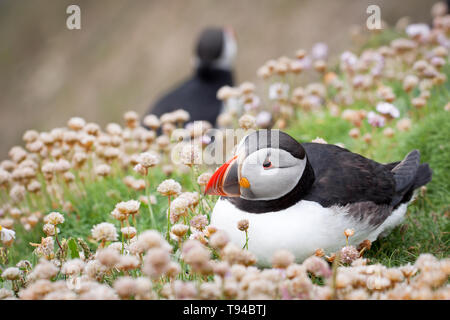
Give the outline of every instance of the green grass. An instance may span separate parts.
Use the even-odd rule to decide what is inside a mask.
[[[89,184],[85,184],[86,192],[85,196],[81,197],[77,196],[72,196],[73,200],[74,212],[66,212],[60,208],[43,212],[44,215],[52,211],[57,211],[63,213],[65,218],[64,224],[60,226],[61,233],[57,236],[61,239],[77,238],[80,237],[87,241],[90,248],[95,250],[99,244],[90,239],[91,229],[94,225],[103,222],[108,222],[113,223],[120,231],[120,224],[111,215],[111,213],[117,203],[121,201],[134,200],[145,194],[145,191],[135,191],[125,186],[122,179],[127,175],[133,175],[139,177],[133,172],[127,172],[126,174],[122,172],[120,175],[104,178]],[[9,265],[12,265],[23,259],[27,259],[33,263],[37,261],[36,256],[32,253],[34,248],[29,245],[30,242],[34,243],[39,242],[44,235],[42,231],[43,222],[40,222],[37,226],[30,231],[26,231],[20,223],[16,223],[14,227],[16,234],[16,239],[12,247],[8,252]],[[167,178],[163,172],[158,168],[153,168],[152,173],[155,182],[150,188],[151,194],[156,196],[157,200],[157,204],[152,206],[154,212],[158,230],[162,232],[166,231],[166,211],[168,207],[167,197],[163,197],[155,191],[160,182]],[[141,203],[141,208],[137,218],[137,230],[140,232],[152,228],[148,206]],[[193,191],[194,189],[190,174],[179,174],[175,172],[171,177],[180,183],[183,187],[183,191]],[[64,195],[68,196],[67,191]]]
[[[395,137],[391,139],[384,137],[380,131],[374,133],[374,142],[369,146],[348,136],[351,125],[342,119],[333,117],[326,112],[314,114],[301,114],[296,125],[287,130],[293,136],[300,141],[309,141],[319,136],[331,143],[344,143],[347,148],[381,162],[396,161],[400,160],[410,151],[414,149],[420,150],[423,162],[427,162],[433,170],[433,180],[427,187],[426,196],[421,196],[410,206],[404,223],[398,227],[387,237],[374,242],[372,248],[366,255],[373,262],[378,262],[388,266],[396,266],[409,262],[414,262],[420,253],[431,253],[440,258],[450,256],[450,226],[448,216],[450,200],[449,192],[450,186],[450,153],[448,142],[450,135],[450,113],[443,110],[444,101],[443,90],[436,89],[430,100],[429,109],[423,120],[415,124],[409,132],[403,133],[397,132]],[[110,214],[117,202],[136,199],[145,192],[130,191],[122,182],[124,175],[109,178],[87,185],[86,196],[81,198],[75,198],[73,202],[76,213],[64,213],[66,220],[61,227],[60,238],[89,238],[92,225],[106,221],[119,225]],[[16,224],[17,239],[9,252],[10,264],[16,263],[22,259],[28,259],[34,263],[37,261],[28,242],[38,242],[43,235],[40,224],[30,232],[24,230],[20,224]],[[158,184],[165,179],[165,175],[157,168],[153,172],[156,183],[151,186],[151,193],[157,196],[158,204],[153,206],[159,230],[165,232],[166,222],[167,198],[158,195],[155,191]],[[142,205],[138,219],[138,231],[148,230],[151,226],[147,205]],[[180,182],[187,192],[194,189],[190,174],[176,174],[171,177]],[[98,245],[94,242],[87,241],[92,250]]]
[[[400,161],[410,150],[417,149],[421,152],[423,162],[428,162],[433,171],[433,180],[428,184],[426,195],[420,195],[409,208],[405,222],[385,238],[376,241],[366,255],[373,263],[381,263],[388,266],[396,266],[409,262],[414,262],[421,253],[431,253],[440,258],[450,256],[450,226],[449,222],[450,202],[450,152],[448,143],[450,136],[450,112],[444,111],[443,107],[449,100],[450,87],[448,80],[445,85],[432,90],[427,106],[421,112],[421,119],[417,118],[417,112],[413,113],[413,128],[408,132],[397,132],[393,138],[386,138],[382,133],[382,129],[373,130],[366,122],[361,128],[361,134],[369,132],[373,135],[372,143],[368,145],[360,140],[353,139],[347,134],[352,127],[350,123],[338,117],[334,117],[326,110],[313,113],[297,112],[297,118],[286,131],[300,142],[307,142],[317,137],[321,137],[329,143],[343,143],[347,149],[356,152],[380,162]],[[60,238],[74,238],[81,237],[88,240],[88,245],[94,250],[98,244],[89,240],[90,232],[93,225],[105,221],[113,223],[119,228],[119,224],[110,214],[117,202],[136,199],[145,193],[132,191],[123,184],[123,173],[86,185],[86,196],[81,197],[71,194],[66,195],[73,198],[74,213],[69,213],[59,209],[67,219],[61,227]],[[28,243],[38,242],[43,235],[41,223],[30,231],[25,231],[19,222],[14,227],[17,233],[16,240],[9,252],[9,266],[24,258],[36,263],[36,258],[32,253],[33,249]],[[166,232],[166,221],[167,199],[155,193],[157,185],[166,178],[160,169],[156,168],[152,170],[154,184],[150,186],[151,193],[157,196],[158,203],[153,206],[158,230]],[[400,109],[403,118],[412,111],[410,100],[419,93],[406,94],[401,88],[401,82],[385,83],[392,87],[397,96],[394,104]],[[151,226],[147,205],[142,205],[137,219],[139,231],[148,230]],[[171,177],[180,182],[186,192],[195,190],[190,174],[176,174]],[[373,106],[364,101],[356,101],[349,109],[357,109],[374,110]],[[374,41],[366,46],[378,46],[380,41],[389,42],[394,35],[388,33],[385,38]],[[446,65],[444,71],[450,79],[450,66]],[[393,122],[386,125],[396,128]],[[54,210],[48,209],[44,214]]]

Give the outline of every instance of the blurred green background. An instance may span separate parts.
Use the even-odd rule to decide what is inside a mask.
[[[329,44],[331,56],[352,47],[349,31],[353,25],[364,26],[367,18],[366,7],[372,3],[381,6],[381,18],[392,26],[400,17],[409,16],[412,22],[431,22],[430,7],[437,1],[413,0],[380,1],[350,0],[329,1],[321,0],[274,1],[270,0],[230,0],[224,1],[202,0],[165,1],[121,0],[96,1],[70,0],[0,0],[0,159],[5,158],[9,149],[20,142],[23,132],[28,129],[47,130],[64,125],[71,116],[80,116],[103,125],[109,122],[120,122],[123,111],[134,110],[143,115],[153,100],[174,84],[190,74],[192,63],[192,47],[201,28],[212,25],[231,25],[236,30],[239,49],[236,67],[237,82],[256,80],[256,69],[268,59],[284,55],[293,55],[297,48],[309,48],[319,40]],[[66,25],[66,7],[74,3],[81,7],[81,30],[67,30]]]

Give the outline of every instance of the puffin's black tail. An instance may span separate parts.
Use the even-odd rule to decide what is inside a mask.
[[[420,152],[417,150],[413,150],[399,163],[390,171],[394,174],[394,179],[396,183],[395,194],[391,203],[395,209],[399,204],[408,202],[412,197],[414,190],[428,183],[432,177],[432,171],[428,164],[420,164]]]

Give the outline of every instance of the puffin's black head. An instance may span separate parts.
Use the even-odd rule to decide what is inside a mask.
[[[308,161],[306,153],[301,144],[284,132],[277,130],[260,130],[246,136],[239,144],[233,157],[216,171],[208,183],[205,193],[233,197],[239,197],[250,202],[258,202],[271,205],[270,202],[282,201],[287,197],[292,201],[296,202],[301,198],[295,199],[296,195],[300,197],[311,187],[314,178],[314,174]]]
[[[237,51],[237,47],[235,37],[232,28],[229,27],[225,28],[206,28],[201,34],[198,40],[196,48],[196,56],[198,60],[198,68],[216,68],[230,70],[232,67]]]

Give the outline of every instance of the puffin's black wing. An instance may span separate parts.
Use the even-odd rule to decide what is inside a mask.
[[[345,205],[360,202],[372,202],[379,205],[389,205],[391,202],[395,193],[395,183],[394,176],[390,170],[386,166],[337,146],[327,144],[307,143],[301,144],[305,149],[310,163],[314,171],[315,177],[315,181],[309,193],[304,199],[319,202],[322,206],[329,207],[335,205]]]
[[[156,102],[149,112],[157,116],[179,109],[185,109],[190,115],[190,121],[204,120],[208,121],[214,126],[217,118],[221,111],[222,105],[221,101],[217,99],[216,95],[218,90],[223,86],[228,85],[232,85],[232,76],[231,72],[223,70],[199,70],[195,75],[172,90]]]
[[[413,150],[399,163],[395,166],[392,170],[396,184],[396,190],[395,195],[391,203],[396,208],[399,204],[408,202],[411,198],[414,190],[428,183],[432,177],[432,171],[427,164],[420,164],[420,154],[418,150]]]
[[[397,206],[410,200],[415,189],[430,182],[432,173],[428,164],[420,164],[420,153],[416,150],[411,152],[400,162],[381,164],[337,146],[324,144],[307,143],[302,144],[305,149],[315,174],[315,181],[310,191],[304,199],[318,202],[323,206],[327,207],[338,205],[347,207],[350,215],[360,220],[367,220],[370,224],[375,226],[381,224],[392,212]]]

